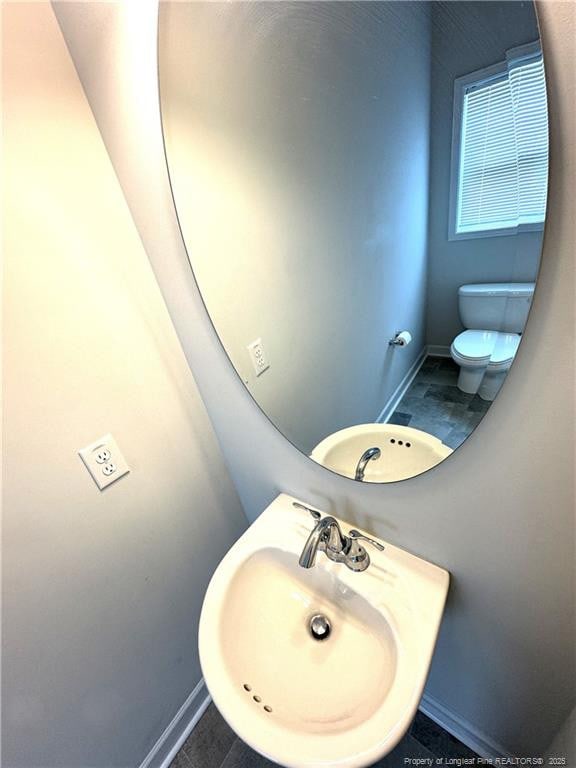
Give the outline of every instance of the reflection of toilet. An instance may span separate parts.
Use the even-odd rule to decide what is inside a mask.
[[[459,288],[458,297],[460,318],[466,329],[455,338],[451,346],[451,357],[460,367],[458,386],[463,392],[477,394],[485,400],[492,401],[498,392],[514,359],[528,315],[534,290],[534,283],[465,284]]]

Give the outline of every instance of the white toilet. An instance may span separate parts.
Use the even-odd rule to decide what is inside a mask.
[[[458,295],[460,319],[466,329],[455,338],[451,346],[451,357],[460,367],[458,386],[461,391],[472,394],[478,394],[483,400],[492,401],[498,392],[514,359],[528,315],[534,291],[534,283],[495,283],[463,285],[459,288]]]

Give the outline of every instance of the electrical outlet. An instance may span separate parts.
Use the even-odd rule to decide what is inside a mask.
[[[247,347],[256,375],[259,376],[270,367],[263,347],[262,340],[258,338],[250,344]]]
[[[94,457],[95,461],[99,464],[104,464],[111,460],[111,454],[109,449],[103,447],[94,452]]]
[[[79,455],[99,488],[103,489],[130,471],[128,466],[119,448],[111,434],[107,434],[99,440],[80,450]]]

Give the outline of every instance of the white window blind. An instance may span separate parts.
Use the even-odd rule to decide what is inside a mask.
[[[511,52],[500,71],[485,78],[461,83],[458,96],[461,100],[459,112],[460,126],[456,206],[454,235],[472,236],[476,233],[498,234],[503,230],[541,228],[545,215],[548,172],[548,123],[545,80],[542,54],[538,52],[520,56]]]

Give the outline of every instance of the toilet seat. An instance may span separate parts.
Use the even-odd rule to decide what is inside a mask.
[[[471,366],[486,366],[489,362],[496,343],[496,336],[497,332],[492,331],[474,330],[466,330],[458,335],[453,341],[451,349],[452,355],[456,361],[461,360],[464,365]]]
[[[521,334],[498,332],[496,341],[488,367],[489,370],[506,370],[511,366],[518,348],[521,338]]]
[[[466,330],[457,336],[452,344],[451,353],[456,362],[460,361],[467,367],[487,367],[491,370],[504,370],[510,367],[516,353],[521,338],[520,334],[480,330]]]

